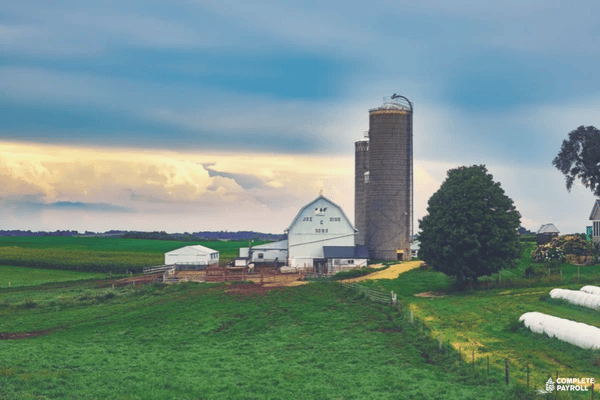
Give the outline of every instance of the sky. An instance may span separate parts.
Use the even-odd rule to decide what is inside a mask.
[[[375,1],[359,5],[338,1],[253,2],[237,1],[43,1],[27,0],[0,4],[0,229],[104,231],[113,229],[178,232],[217,230],[283,233],[301,207],[322,193],[343,208],[351,220],[354,213],[354,144],[368,129],[369,109],[380,106],[384,98],[398,92],[414,103],[415,228],[427,211],[427,200],[438,190],[449,169],[484,163],[522,214],[522,226],[535,231],[544,223],[554,223],[562,233],[583,232],[596,197],[579,183],[568,193],[564,177],[551,163],[569,132],[580,126],[600,126],[600,77],[596,71],[600,56],[600,27],[596,20],[600,4],[592,1]]]

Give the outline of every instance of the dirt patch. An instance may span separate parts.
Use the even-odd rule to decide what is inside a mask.
[[[233,285],[228,288],[225,292],[230,294],[247,295],[263,295],[272,290],[281,289],[282,286],[271,286],[252,284],[241,284],[237,285]]]
[[[421,292],[423,293],[414,294],[414,296],[418,297],[431,298],[439,298],[444,297],[447,295],[443,292]]]
[[[24,339],[43,335],[48,334],[52,331],[48,330],[42,330],[40,331],[29,332],[11,333],[0,333],[0,340],[20,339]]]
[[[104,280],[97,282],[98,287],[102,288],[114,286],[119,287],[130,285],[147,284],[151,284],[158,281],[162,276],[162,274],[152,274],[148,275],[136,276],[133,277],[115,280]]]

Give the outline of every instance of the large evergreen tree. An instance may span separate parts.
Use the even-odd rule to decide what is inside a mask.
[[[428,201],[428,215],[419,221],[421,232],[419,236],[420,244],[419,257],[436,270],[455,277],[462,284],[475,282],[479,276],[489,275],[505,268],[513,267],[519,254],[519,247],[517,229],[520,225],[520,214],[516,209],[511,199],[505,195],[499,183],[494,182],[493,177],[483,165],[460,168],[448,170],[448,176],[439,189]]]

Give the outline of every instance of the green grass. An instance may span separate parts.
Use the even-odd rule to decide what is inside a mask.
[[[384,399],[496,399],[519,398],[518,387],[504,387],[499,374],[491,377],[473,376],[453,352],[439,352],[423,326],[409,323],[404,313],[357,298],[335,285],[320,283],[272,291],[264,295],[241,296],[228,293],[232,285],[183,284],[171,286],[127,287],[116,289],[96,288],[92,282],[82,284],[64,283],[44,286],[44,290],[17,288],[0,291],[0,332],[51,330],[49,334],[27,339],[0,341],[0,399]]]
[[[33,286],[53,282],[58,282],[79,280],[96,279],[107,276],[105,274],[71,271],[43,269],[39,269],[26,267],[4,266],[0,265],[0,288],[27,286]]]
[[[248,247],[248,241],[209,241],[185,242],[133,239],[90,237],[0,237],[0,265],[6,265],[73,270],[77,271],[122,273],[128,270],[135,272],[141,272],[144,267],[164,264],[164,253],[185,246],[199,244],[220,251],[220,263],[224,264],[236,257],[239,247]],[[265,242],[254,242],[254,244],[260,244]]]
[[[551,277],[555,282],[549,281],[547,277],[526,280],[521,278],[524,271],[531,263],[530,254],[533,246],[529,245],[515,269],[502,272],[503,285],[494,288],[460,291],[453,290],[449,279],[443,274],[430,270],[419,269],[408,271],[395,280],[382,280],[362,283],[388,291],[394,290],[416,317],[422,319],[431,330],[432,337],[437,337],[441,334],[445,343],[449,343],[456,349],[460,348],[465,361],[471,362],[474,349],[477,367],[482,369],[489,355],[492,368],[503,371],[505,358],[509,359],[513,378],[524,384],[526,380],[526,368],[529,363],[532,384],[539,388],[543,387],[549,373],[555,376],[557,370],[562,377],[593,377],[597,379],[600,363],[600,351],[584,350],[572,345],[532,333],[516,324],[520,316],[525,312],[536,311],[600,327],[600,316],[597,311],[549,299],[548,293],[554,286],[578,290],[585,284],[599,282],[599,266],[580,267],[581,275],[577,284],[577,267],[563,263],[563,280],[556,274]],[[441,297],[418,297],[414,294],[430,291],[445,295]],[[497,278],[489,280],[497,282]]]

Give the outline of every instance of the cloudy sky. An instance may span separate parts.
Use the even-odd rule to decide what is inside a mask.
[[[250,230],[279,233],[286,229],[300,207],[322,192],[353,216],[354,144],[368,128],[368,109],[381,105],[384,97],[398,92],[414,102],[415,221],[426,213],[427,200],[441,185],[449,168],[484,163],[520,209],[523,226],[533,230],[551,221],[564,233],[584,231],[595,197],[579,184],[568,194],[561,173],[550,164],[569,132],[584,124],[600,127],[600,77],[596,71],[600,55],[600,26],[597,22],[600,4],[590,1],[476,1],[472,0],[372,1],[358,7],[342,1],[250,2],[234,1],[41,1],[27,0],[0,4],[0,229],[105,231],[110,229],[183,231],[216,230]]]

